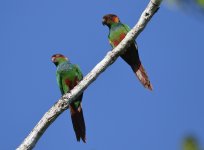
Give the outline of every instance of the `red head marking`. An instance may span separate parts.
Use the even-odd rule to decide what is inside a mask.
[[[59,58],[63,58],[67,60],[68,60],[64,55],[60,54],[54,54],[51,58],[51,60],[53,63],[57,62]]]
[[[112,14],[108,14],[104,16],[103,17],[102,24],[105,25],[107,25],[108,27],[112,26],[110,25],[114,23],[119,23],[120,21],[118,17],[116,15]]]

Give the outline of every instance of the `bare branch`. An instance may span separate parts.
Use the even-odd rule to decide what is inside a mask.
[[[154,14],[157,11],[162,0],[151,0],[148,5],[147,7],[142,14],[138,22],[134,27],[126,36],[120,43],[117,47],[107,53],[104,59],[95,66],[90,73],[88,73],[80,83],[73,89],[68,93],[66,94],[55,103],[44,115],[34,128],[17,149],[18,150],[28,150],[32,149],[43,134],[45,131],[55,120],[63,111],[67,109],[69,104],[89,86],[99,75],[118,58],[120,54],[124,52],[125,50],[134,39],[142,32],[146,25]]]

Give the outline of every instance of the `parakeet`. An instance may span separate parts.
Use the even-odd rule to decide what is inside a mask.
[[[52,56],[52,62],[55,64],[57,68],[56,73],[57,82],[60,89],[62,95],[63,95],[73,89],[78,83],[80,81],[84,78],[83,77],[82,73],[77,65],[71,63],[68,58],[61,54],[56,54]],[[81,106],[83,94],[83,92],[74,102],[69,105],[70,112],[74,130],[76,135],[77,141],[80,141],[81,138],[84,143],[86,142],[86,134],[85,123],[83,115],[82,106]]]
[[[147,88],[150,90],[152,90],[152,86],[149,79],[147,74],[142,64],[141,63],[139,56],[137,44],[138,43],[134,42],[126,49],[125,53],[124,53],[120,55],[125,62],[131,67],[133,71],[145,88]],[[108,14],[104,16],[102,20],[102,24],[108,26],[109,30],[109,33],[108,38],[112,48],[114,48],[124,39],[126,35],[130,30],[129,26],[120,22],[120,20],[116,15],[112,14]]]

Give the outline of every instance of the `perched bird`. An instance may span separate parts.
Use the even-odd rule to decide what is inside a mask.
[[[78,83],[80,81],[84,78],[83,77],[82,73],[77,65],[73,64],[69,61],[67,57],[66,57],[61,54],[56,54],[52,56],[52,61],[56,66],[57,67],[56,74],[57,82],[60,89],[62,95],[63,95],[73,89]],[[86,132],[85,125],[82,108],[81,104],[82,102],[83,92],[74,102],[69,105],[70,112],[74,130],[76,135],[77,141],[80,141],[80,137],[85,144],[86,141]]]
[[[147,88],[150,90],[152,90],[152,86],[149,79],[147,74],[142,64],[141,63],[139,56],[137,44],[138,43],[134,42],[126,49],[125,53],[124,53],[120,55],[125,62],[131,67],[133,71],[136,75],[145,88]],[[124,39],[126,35],[130,30],[129,26],[120,22],[120,20],[116,15],[112,14],[108,14],[103,17],[102,24],[108,26],[109,30],[109,33],[108,38],[112,48],[114,48]]]

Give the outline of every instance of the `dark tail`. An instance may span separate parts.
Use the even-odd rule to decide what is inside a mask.
[[[144,87],[150,90],[152,90],[153,89],[147,74],[144,68],[141,63],[139,56],[138,49],[137,45],[135,43],[131,44],[129,48],[127,48],[126,52],[120,56],[129,64],[133,71],[136,75],[141,83],[142,83]]]
[[[141,83],[142,83],[144,87],[152,91],[153,89],[153,88],[151,84],[147,74],[142,64],[140,62],[139,69],[138,66],[135,70],[134,68],[133,70]]]
[[[80,137],[85,144],[86,142],[86,131],[84,119],[83,115],[83,111],[81,105],[80,103],[80,105],[77,110],[76,108],[75,110],[74,106],[70,105],[69,109],[70,108],[71,117],[74,130],[76,135],[77,141],[80,141]]]

